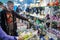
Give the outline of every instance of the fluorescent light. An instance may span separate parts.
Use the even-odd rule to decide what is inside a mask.
[[[24,0],[19,0],[21,2]]]

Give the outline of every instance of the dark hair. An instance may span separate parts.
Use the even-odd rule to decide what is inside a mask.
[[[14,4],[12,1],[8,1],[7,4],[7,5]]]
[[[1,3],[0,1],[0,5],[3,5],[2,1]]]

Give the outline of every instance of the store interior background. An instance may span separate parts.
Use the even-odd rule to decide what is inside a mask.
[[[48,14],[51,16],[53,15],[59,13],[60,16],[60,0],[58,0],[59,1],[59,5],[57,6],[56,5],[54,6],[55,5],[47,6],[48,3],[53,1],[52,0],[50,1],[50,0],[43,0],[43,1],[42,0],[9,0],[14,2],[14,9],[16,11],[16,8],[20,5],[20,7],[23,11],[18,14],[24,15],[25,18],[27,14],[28,18],[30,18],[30,22],[35,24],[35,25],[32,24],[32,25],[29,24],[30,23],[25,21],[23,23],[21,23],[22,20],[20,21],[19,19],[17,21],[18,30],[17,30],[19,34],[19,36],[21,32],[19,32],[21,29],[23,31],[26,30],[28,24],[28,26],[37,26],[37,25],[40,25],[38,19],[44,20],[44,23],[43,23],[45,25],[44,23],[46,23],[46,21],[48,22],[52,22],[53,20],[46,20],[46,16]],[[54,23],[56,21],[56,22],[59,26],[58,28],[55,28],[55,27],[51,27],[51,29],[48,30],[48,28],[45,30],[43,27],[44,31],[43,31],[44,33],[43,34],[47,34],[46,39],[48,35],[51,38],[52,37],[54,40],[57,40],[58,38],[60,38],[59,34],[60,35],[60,17],[59,20],[58,19],[54,20]],[[33,10],[31,12],[26,12],[25,10],[26,10],[27,7],[31,7],[31,8],[37,7],[39,11],[37,14],[36,11],[33,12]],[[3,2],[6,7],[6,3],[8,0],[5,1],[5,0],[0,0],[1,2]],[[38,7],[41,7],[42,9],[39,9]],[[23,27],[20,28],[21,25],[23,25]],[[37,29],[33,27],[34,29]],[[53,0],[54,2],[55,0]],[[24,23],[26,23],[25,25]],[[46,31],[47,29],[48,31]],[[50,32],[48,33],[48,31]],[[51,35],[50,33],[52,33]],[[31,31],[31,30],[28,30]],[[43,10],[41,11],[41,10]],[[35,21],[35,20],[37,20]],[[55,31],[53,32],[53,31]],[[36,32],[35,33],[36,34]],[[56,32],[54,33],[54,32]],[[42,1],[42,2],[41,2]],[[24,14],[23,14],[24,13]],[[30,16],[29,15],[30,15]],[[31,16],[31,17],[30,17]],[[52,18],[52,17],[51,17]],[[37,22],[36,21],[37,21]],[[35,23],[36,23],[36,24]],[[32,29],[32,28],[31,28]],[[33,31],[32,31],[33,32]],[[45,31],[45,32],[44,31]],[[47,33],[46,33],[47,32]],[[45,38],[45,37],[44,38]],[[60,40],[60,39],[59,40]]]
[[[47,4],[51,2],[55,2],[57,0],[9,0],[14,2],[14,5],[19,6],[17,5],[21,5],[21,6],[24,11],[26,7],[24,6],[31,6],[29,5],[33,6],[31,5],[38,6],[43,6],[41,7],[46,6],[47,6]],[[6,0],[0,0],[2,2],[6,5],[7,1],[10,1],[8,0],[4,1]],[[60,4],[60,0],[58,0],[59,2]]]

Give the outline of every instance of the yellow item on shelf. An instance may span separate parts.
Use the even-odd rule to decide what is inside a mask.
[[[49,40],[49,37],[48,36],[44,36],[45,40]]]

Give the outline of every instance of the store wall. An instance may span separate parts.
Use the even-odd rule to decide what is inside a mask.
[[[0,0],[1,2],[5,3],[9,0],[4,1],[6,0]]]
[[[10,0],[0,0],[1,2],[5,3]],[[9,1],[13,1],[15,0],[11,0]]]

